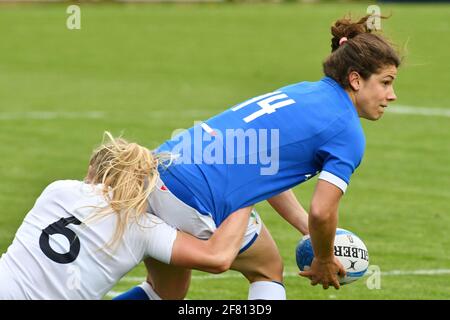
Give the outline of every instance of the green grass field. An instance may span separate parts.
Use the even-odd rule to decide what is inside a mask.
[[[334,20],[349,12],[364,15],[367,4],[294,5],[82,5],[82,30],[66,29],[66,5],[25,6],[0,5],[0,252],[5,252],[23,218],[46,185],[58,179],[81,179],[85,173],[90,151],[101,141],[103,130],[109,130],[153,148],[169,137],[174,129],[191,127],[195,120],[203,120],[250,97],[267,92],[290,83],[321,78],[321,61],[329,54],[330,42],[329,27]],[[450,5],[381,5],[382,13],[392,13],[392,18],[383,22],[383,30],[402,47],[407,46],[406,59],[396,82],[397,104],[420,108],[440,108],[436,116],[394,113],[394,104],[380,122],[371,123],[363,120],[367,141],[366,156],[341,204],[339,226],[353,231],[362,237],[368,247],[372,265],[378,265],[383,273],[380,290],[369,290],[364,279],[338,290],[311,287],[308,281],[297,276],[294,249],[300,236],[263,202],[257,207],[278,245],[285,262],[287,295],[289,299],[450,299],[450,69],[449,61]],[[216,277],[195,271],[188,299],[246,299],[248,285],[243,277],[232,271]],[[119,293],[136,284],[145,274],[143,266],[138,266],[113,289]],[[300,200],[308,208],[315,180],[294,189]],[[418,270],[432,270],[430,275],[413,274]]]

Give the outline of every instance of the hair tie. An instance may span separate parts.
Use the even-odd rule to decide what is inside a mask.
[[[339,46],[340,46],[344,43],[348,41],[348,38],[346,37],[342,37],[339,41]]]

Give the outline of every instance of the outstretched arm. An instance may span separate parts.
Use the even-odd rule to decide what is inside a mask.
[[[311,284],[314,285],[321,283],[326,290],[331,284],[338,290],[339,284],[337,274],[345,275],[345,271],[342,265],[334,255],[334,241],[338,219],[338,208],[339,202],[342,196],[342,191],[334,185],[324,180],[319,179],[312,200],[309,217],[309,227],[310,235],[315,257],[312,263],[310,270],[302,272],[300,274],[311,279]]]
[[[279,194],[267,200],[272,207],[288,222],[304,235],[309,234],[308,225],[308,215],[297,199],[292,189],[290,189]]]
[[[252,207],[246,207],[233,213],[225,220],[208,240],[201,240],[189,234],[179,231],[173,246],[170,264],[182,267],[214,273],[220,273],[228,270],[239,252],[248,223]]]

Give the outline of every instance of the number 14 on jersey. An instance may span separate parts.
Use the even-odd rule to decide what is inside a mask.
[[[247,123],[250,122],[265,114],[270,114],[274,112],[278,109],[284,107],[295,104],[295,100],[291,99],[284,93],[280,91],[276,91],[259,96],[251,99],[232,108],[231,109],[232,111],[236,111],[255,102],[262,108],[242,119]]]

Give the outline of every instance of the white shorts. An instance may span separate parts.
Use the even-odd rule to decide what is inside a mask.
[[[159,217],[170,225],[180,230],[193,235],[201,239],[209,239],[213,233],[217,228],[213,219],[210,215],[205,215],[200,213],[195,209],[180,200],[167,189],[161,179],[158,178],[156,186],[154,190],[148,198],[149,206],[149,211]],[[249,219],[248,225],[241,248],[240,253],[249,248],[256,239],[262,228],[262,221],[258,213],[253,209],[252,213]]]

